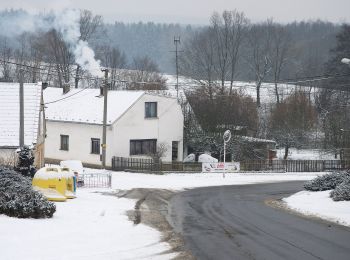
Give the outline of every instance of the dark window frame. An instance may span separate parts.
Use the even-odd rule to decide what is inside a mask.
[[[62,135],[61,133],[60,138],[60,150],[65,151],[69,151],[69,135]]]
[[[145,102],[145,118],[157,118],[158,114],[158,102]],[[155,106],[153,110],[152,111],[152,106]]]
[[[178,155],[179,151],[179,141],[172,141],[172,161],[177,161],[179,157]]]
[[[129,153],[131,156],[134,155],[148,155],[156,153],[157,147],[157,139],[131,139],[129,143],[130,145]]]
[[[99,155],[100,153],[100,147],[101,145],[100,138],[91,138],[91,154],[95,154]],[[97,146],[96,143],[94,146],[94,142],[97,142]],[[98,150],[95,150],[96,149]]]

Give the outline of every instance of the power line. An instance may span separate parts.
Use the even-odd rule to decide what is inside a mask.
[[[62,101],[63,100],[67,99],[78,94],[87,89],[91,89],[89,88],[84,88],[82,89],[81,89],[78,91],[70,95],[63,98],[62,98],[52,101],[44,103],[44,105],[50,104]]]

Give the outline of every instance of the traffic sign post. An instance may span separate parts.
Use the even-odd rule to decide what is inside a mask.
[[[225,178],[226,168],[225,161],[226,163],[226,143],[228,143],[229,142],[231,138],[231,134],[230,130],[226,130],[223,136],[224,142],[224,165],[223,174],[223,178]]]

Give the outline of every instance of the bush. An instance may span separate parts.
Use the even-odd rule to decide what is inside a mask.
[[[25,218],[41,218],[52,217],[55,211],[56,211],[56,207],[54,203],[50,202],[40,193],[32,189],[31,180],[12,170],[0,168],[0,214],[5,214],[12,217]]]
[[[349,201],[350,199],[350,179],[348,179],[343,182],[343,183],[340,184],[331,192],[330,197],[335,201],[342,201],[346,200]]]
[[[304,184],[304,188],[307,190],[312,191],[321,191],[334,189],[340,184],[346,180],[350,180],[350,174],[347,172],[343,172],[337,173],[339,172],[335,172],[321,176],[318,177]]]

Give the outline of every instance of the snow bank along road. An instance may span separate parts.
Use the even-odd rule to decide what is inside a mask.
[[[182,234],[187,248],[197,259],[332,259],[350,259],[350,229],[327,222],[294,215],[283,210],[274,208],[266,205],[266,200],[282,198],[301,190],[303,182],[287,182],[283,183],[199,188],[176,194],[170,201],[169,213],[172,224],[176,231]]]

